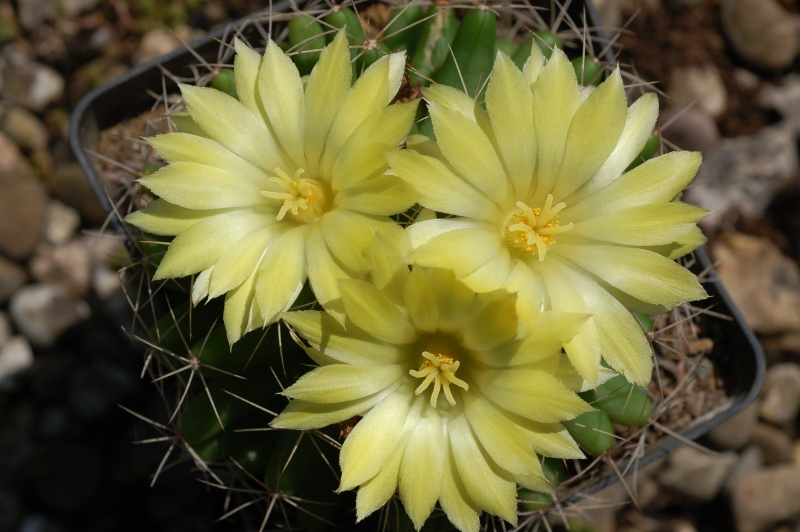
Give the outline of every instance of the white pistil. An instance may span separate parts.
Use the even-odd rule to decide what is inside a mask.
[[[439,394],[443,389],[447,402],[452,406],[456,404],[455,399],[450,388],[451,384],[460,387],[466,391],[470,388],[467,383],[455,376],[455,374],[461,363],[452,358],[441,354],[435,355],[425,350],[422,354],[425,359],[419,370],[410,370],[410,375],[417,378],[425,378],[415,391],[415,395],[419,395],[427,389],[433,381],[434,387],[431,397],[431,405],[435,408]]]

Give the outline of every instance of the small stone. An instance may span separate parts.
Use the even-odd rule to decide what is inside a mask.
[[[781,70],[791,66],[798,49],[798,40],[793,19],[777,0],[724,0],[721,4],[721,20],[723,30],[735,52],[754,67],[767,70]]]
[[[703,163],[691,187],[684,193],[688,202],[713,211],[700,225],[712,234],[721,226],[733,225],[741,215],[755,220],[761,218],[778,192],[784,189],[798,170],[798,156],[794,128],[788,123],[782,122],[776,125],[764,128],[754,135],[721,139],[714,148],[704,154]]]
[[[739,459],[734,466],[725,484],[725,491],[730,494],[739,480],[761,469],[764,464],[764,458],[761,449],[752,444],[739,453]]]
[[[0,256],[0,305],[5,304],[17,290],[25,284],[27,280],[27,272],[19,265]]]
[[[18,373],[28,368],[33,364],[34,358],[32,349],[26,338],[19,336],[13,336],[0,350],[0,390],[11,388],[10,380]]]
[[[658,478],[661,485],[672,489],[693,501],[700,502],[706,502],[712,500],[721,490],[737,459],[736,453],[730,452],[720,454],[703,451],[690,446],[684,445],[673,452],[668,458],[668,465],[660,474]]]
[[[9,319],[6,313],[0,310],[0,351],[8,342],[12,336],[11,324]]]
[[[11,137],[0,131],[0,180],[7,178],[18,178],[21,176],[33,175],[33,168],[23,155],[19,147]]]
[[[76,209],[84,220],[90,225],[101,225],[106,219],[106,213],[85,175],[82,169],[78,163],[71,162],[58,165],[53,173],[45,177],[45,185],[55,197],[67,205]]]
[[[102,300],[107,300],[121,292],[121,283],[119,273],[103,265],[98,265],[93,269],[92,278],[92,287],[95,294]]]
[[[724,422],[710,430],[707,435],[710,441],[717,447],[724,450],[736,450],[742,448],[750,442],[753,432],[758,422],[758,417],[760,408],[758,402],[753,402],[743,410]]]
[[[733,490],[732,505],[738,532],[760,532],[779,522],[800,518],[800,467],[792,465],[779,465],[759,470],[739,480]]]
[[[64,92],[65,82],[63,77],[51,67],[32,61],[26,52],[14,46],[7,46],[0,57],[0,74],[2,97],[10,103],[24,107],[35,112],[42,112],[50,104],[60,99]]]
[[[718,238],[712,247],[712,254],[717,265],[718,276],[741,311],[746,321],[756,332],[768,334],[791,330],[800,330],[800,269],[794,261],[783,255],[778,247],[767,239],[754,237],[738,233],[733,233]],[[767,409],[773,408],[773,402]]]
[[[715,146],[719,140],[720,136],[717,124],[708,112],[696,106],[685,108],[672,107],[663,111],[658,119],[661,127],[662,136],[677,146],[681,149],[706,152]]]
[[[791,125],[795,133],[800,133],[800,74],[794,73],[783,78],[778,86],[768,86],[763,89],[760,95],[760,99],[765,106],[775,109],[782,115],[785,121]]]
[[[76,232],[80,226],[80,215],[77,210],[66,205],[58,201],[52,201],[47,205],[45,228],[45,237],[48,242],[56,245],[66,243]]]
[[[678,107],[692,106],[696,105],[705,111],[712,117],[719,117],[727,108],[727,91],[718,71],[712,63],[700,66],[677,67],[670,73],[670,84],[668,93],[674,105]]]
[[[135,64],[140,64],[166,54],[199,36],[198,32],[185,25],[181,25],[173,29],[169,29],[160,27],[148,31],[142,38],[138,47],[133,54],[133,59]]]
[[[773,365],[767,372],[763,388],[760,414],[762,418],[778,425],[784,425],[796,419],[800,408],[800,365],[788,362]]]
[[[19,146],[25,149],[36,152],[44,151],[47,147],[48,143],[49,135],[46,127],[38,117],[26,109],[19,106],[7,106],[0,104],[0,129],[14,141]]]
[[[30,262],[30,269],[33,277],[40,283],[47,283],[60,284],[72,295],[76,297],[84,297],[88,292],[91,280],[91,260],[89,251],[85,243],[79,239],[75,239],[63,244],[54,246],[48,245],[43,245],[38,248],[36,254]]]
[[[59,4],[64,14],[71,17],[75,17],[84,12],[91,10],[97,6],[99,0],[59,0]]]
[[[27,259],[33,252],[40,240],[44,230],[44,216],[47,203],[47,197],[46,190],[39,181],[25,177],[9,177],[4,178],[0,177],[0,254],[12,259],[19,260]]]
[[[18,19],[22,27],[29,31],[37,30],[43,25],[54,20],[57,16],[57,9],[55,0],[28,0],[18,3]]]
[[[623,16],[619,0],[595,0],[594,3],[600,18],[603,28],[605,28],[607,33],[612,33],[616,30],[623,27]]]
[[[794,441],[792,449],[792,463],[800,468],[800,441]]]
[[[15,325],[28,339],[36,347],[49,347],[53,345],[62,333],[89,317],[90,309],[87,302],[71,297],[64,287],[52,284],[37,284],[23,287],[12,297],[10,305],[10,315]]]
[[[759,423],[755,428],[752,439],[752,443],[762,451],[764,462],[767,466],[791,461],[792,449],[792,441],[790,437],[786,432],[766,423]]]

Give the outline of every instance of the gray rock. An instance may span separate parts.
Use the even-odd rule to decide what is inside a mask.
[[[14,336],[7,341],[0,351],[0,390],[5,389],[10,389],[13,385],[11,381],[14,376],[20,372],[27,369],[33,364],[34,358],[33,352],[27,338],[20,336]]]
[[[762,397],[760,413],[762,418],[773,423],[780,425],[789,423],[796,419],[800,408],[800,365],[788,362],[773,365],[767,372],[762,393]]]
[[[758,403],[754,402],[741,412],[712,429],[707,436],[715,446],[725,450],[736,450],[742,448],[750,442],[753,432],[758,421],[758,417],[760,408]]]
[[[663,111],[660,115],[659,120],[662,136],[667,140],[682,149],[705,152],[713,148],[719,140],[720,136],[719,129],[715,121],[708,112],[701,108],[695,106],[686,108],[671,107]]]
[[[99,2],[99,0],[61,0],[58,2],[63,13],[71,17],[77,16],[81,13],[95,8]]]
[[[0,177],[0,254],[15,260],[22,260],[28,258],[33,252],[40,240],[44,230],[44,216],[47,203],[47,194],[43,185],[37,180],[26,177]]]
[[[56,19],[58,13],[56,0],[26,0],[18,3],[18,17],[20,25],[24,28],[29,31],[37,30],[43,25]]]
[[[35,112],[41,112],[50,104],[60,99],[64,92],[65,82],[62,76],[52,68],[32,61],[24,51],[18,50],[13,46],[7,46],[0,57],[0,79],[2,83],[0,87],[2,97],[7,101],[15,105],[19,105]]]
[[[10,177],[16,178],[23,176],[32,175],[33,169],[30,163],[25,159],[15,141],[9,136],[0,131],[0,180]]]
[[[761,91],[760,98],[763,104],[777,110],[796,133],[800,133],[800,74],[792,73],[783,78],[778,86],[767,86]]]
[[[738,482],[743,478],[761,469],[764,464],[764,458],[761,449],[752,444],[739,453],[739,459],[734,466],[725,484],[725,491],[730,494]]]
[[[39,246],[36,253],[30,262],[30,270],[33,277],[40,283],[60,284],[74,297],[85,297],[90,286],[92,265],[89,251],[85,243],[78,238],[65,243],[54,246],[47,244]]]
[[[5,304],[18,289],[26,283],[28,275],[24,268],[15,263],[8,260],[0,256],[0,305]]]
[[[58,201],[52,201],[47,205],[44,235],[48,243],[56,245],[66,243],[76,232],[80,226],[80,215],[77,210]]]
[[[766,530],[772,525],[779,522],[799,518],[800,512],[800,467],[793,465],[780,465],[762,469],[740,479],[733,488],[732,505],[738,532],[760,532]]]
[[[101,225],[106,219],[106,213],[85,175],[82,169],[78,163],[71,162],[58,165],[50,175],[45,176],[45,183],[51,194],[68,206],[75,208],[88,225]]]
[[[717,265],[717,274],[740,309],[747,323],[757,332],[768,334],[800,329],[800,269],[794,261],[784,256],[778,247],[767,239],[754,237],[738,233],[732,233],[716,239],[712,247],[712,254]]]
[[[166,54],[201,35],[186,25],[181,25],[173,29],[159,27],[148,31],[142,38],[137,48],[133,54],[133,60],[135,64],[139,64]]]
[[[623,16],[619,0],[595,0],[594,3],[599,15],[602,25],[606,30],[606,34],[613,34],[621,28],[623,27]]]
[[[62,333],[89,317],[91,310],[85,301],[73,298],[63,286],[51,284],[38,284],[23,287],[12,298],[9,309],[12,320],[16,326],[28,339],[32,345],[40,347],[48,347],[53,345]]]
[[[786,432],[767,423],[759,423],[755,428],[752,439],[752,443],[760,449],[762,453],[765,465],[771,465],[790,462],[792,458],[792,439]]]
[[[669,456],[667,465],[657,478],[663,487],[671,488],[692,501],[699,502],[706,502],[712,500],[721,490],[737,459],[737,455],[730,451],[722,454],[703,451],[685,444]]]
[[[693,184],[684,193],[689,202],[713,211],[700,225],[709,232],[714,233],[722,226],[730,226],[742,215],[754,219],[760,218],[777,193],[785,187],[794,176],[798,168],[798,155],[796,147],[796,136],[792,127],[785,122],[773,126],[765,127],[755,135],[721,139],[713,149],[704,154],[703,163]]]
[[[0,349],[2,349],[12,337],[12,333],[10,320],[5,312],[0,311]]]
[[[753,66],[760,69],[775,70],[785,69],[791,65],[798,50],[798,39],[793,19],[777,0],[723,0],[721,7],[721,18],[723,30],[735,52]]]
[[[104,265],[96,265],[92,272],[92,288],[94,292],[100,299],[105,300],[109,299],[116,295],[121,293],[121,286],[120,274]]]
[[[674,105],[678,107],[695,105],[704,110],[713,117],[719,117],[725,110],[727,106],[727,91],[718,71],[712,63],[700,66],[676,67],[671,73],[668,94],[671,98]]]
[[[0,104],[0,129],[6,134],[20,147],[36,152],[44,151],[47,147],[49,136],[47,129],[40,119],[35,115],[26,109],[18,106],[9,106]]]

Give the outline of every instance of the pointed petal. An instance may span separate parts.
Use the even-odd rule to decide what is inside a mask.
[[[209,297],[214,298],[225,293],[239,285],[259,267],[262,258],[276,233],[276,224],[271,224],[266,227],[259,229],[248,234],[226,247],[215,267],[210,280],[209,291]]]
[[[499,219],[502,215],[498,207],[481,192],[460,176],[454,173],[441,161],[416,152],[405,150],[386,154],[392,170],[401,178],[412,185],[420,195],[419,202],[425,207],[440,212],[484,220]]]
[[[342,473],[339,491],[349,490],[373,478],[394,451],[405,430],[413,430],[419,420],[419,414],[412,410],[411,404],[416,400],[408,385],[397,390],[374,407],[353,429],[343,444],[340,455],[340,462]]]
[[[404,308],[402,309],[382,292],[372,284],[358,280],[345,280],[340,282],[340,288],[347,317],[357,326],[380,340],[389,343],[408,344],[416,340],[416,334],[409,322]]]
[[[469,497],[475,502],[477,506],[515,525],[517,520],[516,509],[516,486],[508,473],[500,469],[484,452],[477,442],[477,438],[469,426],[466,415],[452,415],[448,427],[452,452],[457,471]]]
[[[432,511],[441,491],[441,481],[444,469],[445,449],[445,434],[441,417],[437,409],[426,407],[405,448],[400,468],[399,479],[399,493],[406,511],[417,529],[420,529]]]
[[[299,226],[277,235],[272,241],[267,249],[262,262],[262,266],[256,287],[258,305],[266,324],[276,321],[281,313],[289,309],[302,289],[306,279],[305,250],[305,234],[307,227]]]
[[[515,197],[527,197],[534,174],[536,162],[536,136],[533,119],[532,94],[528,84],[515,64],[503,52],[498,52],[486,92],[486,104],[492,126],[507,174],[514,186]]]
[[[444,462],[444,470],[440,498],[440,503],[449,520],[462,532],[478,532],[480,525],[479,517],[482,511],[470,498],[458,472],[450,446],[448,441],[447,451]]]
[[[374,512],[383,507],[394,494],[398,488],[400,466],[408,434],[398,444],[394,452],[390,456],[378,473],[371,479],[361,484],[357,492],[356,503],[357,522],[359,522]]]
[[[294,167],[306,167],[304,148],[305,103],[303,86],[299,72],[293,61],[270,38],[258,76],[258,93],[278,142],[294,162]]]
[[[501,344],[515,338],[517,334],[516,298],[499,290],[488,294],[479,294],[474,300],[471,306],[470,313],[465,322],[462,342],[463,346],[471,351],[489,351]]]
[[[261,116],[254,114],[236,99],[227,94],[211,88],[179,85],[191,117],[209,136],[221,145],[242,157],[264,171],[270,173],[277,167],[286,167],[281,150]]]
[[[306,84],[305,95],[305,153],[309,175],[316,175],[319,170],[320,159],[333,121],[350,87],[352,72],[347,39],[343,29],[334,38],[332,43],[322,50],[319,61],[312,71]]]
[[[415,264],[430,267],[452,269],[458,278],[466,277],[499,253],[504,251],[499,232],[477,229],[460,229],[440,234],[430,239],[427,243],[416,248],[409,254],[409,260]]]
[[[617,145],[624,127],[627,115],[627,99],[619,69],[618,69],[582,102],[571,122],[566,142],[563,162],[553,192],[554,197],[563,198],[577,189],[591,178],[605,162]]]
[[[389,216],[405,211],[416,203],[418,199],[418,194],[410,185],[395,175],[386,174],[370,178],[357,185],[339,193],[336,199],[338,206],[345,209],[361,213],[382,216]]]
[[[372,395],[390,387],[407,374],[407,367],[399,365],[370,365],[335,364],[316,368],[300,377],[299,380],[281,393],[291,398],[316,403],[341,403],[358,400]]]
[[[256,305],[254,288],[258,273],[254,271],[238,286],[226,294],[225,303],[223,311],[223,319],[229,344],[232,345],[236,342],[245,334],[264,323],[255,324],[254,316],[258,312],[254,309]]]
[[[306,264],[308,277],[313,291],[318,302],[329,311],[333,310],[327,306],[338,299],[340,295],[338,283],[342,279],[347,279],[351,277],[351,272],[345,270],[344,266],[334,258],[323,237],[320,227],[314,227],[309,230],[306,241]],[[342,323],[345,316],[340,315]]]
[[[539,76],[533,96],[534,122],[537,135],[537,171],[538,179],[533,204],[543,203],[546,196],[551,193],[563,161],[569,126],[580,104],[580,93],[574,70],[566,55],[557,47]]]
[[[301,337],[327,356],[345,364],[371,365],[396,364],[404,360],[408,357],[407,353],[396,345],[380,342],[356,327],[351,327],[346,330],[331,316],[325,312],[313,311],[297,311],[284,314],[283,319],[299,332]]]
[[[342,263],[358,271],[367,271],[371,266],[371,260],[366,254],[370,247],[375,230],[374,224],[367,217],[341,209],[335,209],[324,214],[318,222],[325,242],[335,258]]]
[[[261,54],[254,50],[249,46],[237,38],[234,43],[236,54],[234,61],[234,80],[236,89],[237,99],[255,116],[261,116],[261,109],[258,103],[257,94],[257,79],[262,60]]]
[[[387,389],[369,397],[345,403],[319,404],[296,400],[291,401],[285,409],[269,425],[275,428],[284,429],[304,430],[320,428],[347,420],[355,416],[364,415],[389,396],[394,393],[395,389]]]
[[[137,227],[143,231],[162,236],[172,236],[182,233],[194,225],[214,215],[223,214],[218,211],[208,211],[184,208],[170,203],[162,199],[153,200],[143,209],[129,214],[125,217],[125,221]]]

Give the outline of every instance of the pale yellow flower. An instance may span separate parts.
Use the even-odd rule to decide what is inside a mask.
[[[674,200],[699,169],[699,153],[677,152],[659,156],[626,173],[654,128],[658,107],[655,95],[644,95],[629,107],[619,70],[597,88],[579,88],[573,68],[563,52],[556,49],[548,62],[534,45],[532,56],[521,72],[505,54],[498,53],[486,94],[486,111],[460,91],[444,86],[431,87],[426,93],[437,143],[425,140],[408,144],[415,149],[388,155],[392,170],[420,191],[422,206],[456,217],[425,220],[408,228],[415,249],[409,257],[413,264],[451,269],[460,280],[479,293],[504,288],[519,293],[519,313],[534,316],[541,308],[592,314],[590,322],[564,347],[574,366],[588,381],[596,383],[603,359],[632,382],[644,385],[651,379],[651,346],[630,311],[656,313],[707,295],[694,275],[673,260],[700,246],[705,239],[696,224],[708,212]]]
[[[181,91],[193,124],[192,132],[171,133],[147,139],[169,165],[139,181],[159,197],[143,210],[127,216],[127,221],[147,232],[175,237],[156,271],[155,280],[194,275],[193,302],[225,295],[224,321],[231,344],[246,332],[272,322],[292,305],[307,278],[318,300],[325,306],[339,296],[338,279],[362,275],[370,265],[364,251],[378,230],[398,239],[402,231],[388,216],[404,211],[417,200],[411,187],[388,173],[384,153],[398,148],[414,121],[416,103],[389,105],[400,85],[406,61],[402,53],[384,57],[364,72],[352,87],[347,39],[342,31],[325,50],[304,86],[295,64],[270,39],[263,57],[237,40],[234,70],[238,99],[213,89],[182,85]]]
[[[293,400],[271,425],[279,428],[312,429],[363,415],[344,442],[339,459],[342,471],[340,490],[357,489],[357,517],[359,521],[383,506],[397,492],[417,530],[422,526],[438,502],[452,523],[462,531],[477,531],[482,510],[516,524],[517,484],[539,491],[552,490],[540,466],[541,455],[576,459],[583,454],[560,423],[592,409],[574,392],[587,386],[561,354],[562,343],[570,340],[588,316],[556,312],[540,312],[536,328],[519,338],[514,295],[502,290],[477,295],[446,270],[402,267],[386,274],[402,257],[384,251],[386,270],[372,274],[376,284],[360,280],[341,281],[341,293],[347,317],[344,327],[326,313],[311,311],[289,312],[283,318],[311,345],[306,351],[319,365],[283,392]]]

